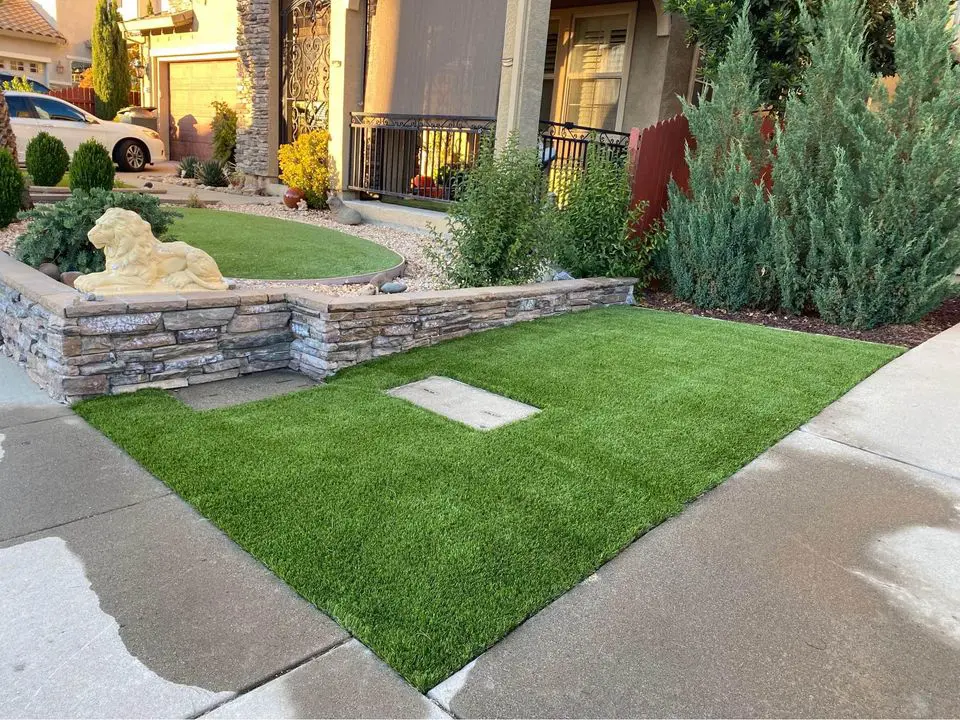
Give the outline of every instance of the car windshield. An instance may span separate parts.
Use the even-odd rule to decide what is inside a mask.
[[[32,101],[41,120],[55,120],[70,121],[86,123],[88,118],[80,111],[58,100],[48,97],[33,97]]]

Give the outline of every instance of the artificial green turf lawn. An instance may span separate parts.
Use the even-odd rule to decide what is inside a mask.
[[[183,217],[175,221],[168,233],[171,237],[203,249],[216,260],[223,275],[229,277],[271,279],[309,279],[332,278],[379,272],[395,266],[402,261],[400,256],[388,249],[370,241],[333,230],[297,222],[215,210],[190,208],[181,210]]]
[[[422,691],[451,674],[530,615],[596,569],[637,536],[681,510],[685,503],[717,484],[897,354],[899,348],[631,308],[615,308],[522,324],[387,358],[344,372],[326,386],[258,403],[199,414],[159,390],[92,400],[76,409],[310,601],[329,613]],[[471,429],[384,394],[384,390],[431,375],[449,376],[544,409],[527,420],[486,433]]]

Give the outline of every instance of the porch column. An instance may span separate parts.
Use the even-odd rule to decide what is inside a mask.
[[[238,32],[237,41],[238,63],[238,123],[236,161],[242,171],[257,178],[259,182],[274,180],[278,174],[277,152],[279,145],[279,64],[280,60],[279,3],[274,0],[237,0]]]
[[[330,12],[330,65],[328,119],[328,128],[331,136],[329,150],[331,173],[330,189],[348,195],[350,165],[351,113],[363,110],[363,82],[365,39],[364,4],[359,0],[332,0]]]
[[[517,132],[522,145],[531,147],[537,144],[546,47],[551,6],[550,0],[509,0],[504,33],[504,48],[502,62],[500,91],[497,118],[497,146],[502,148],[511,133]]]

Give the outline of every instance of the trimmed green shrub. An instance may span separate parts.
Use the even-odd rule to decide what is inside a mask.
[[[14,158],[6,148],[0,148],[0,227],[5,227],[15,220],[21,207],[21,200],[25,185],[23,177]]]
[[[67,150],[61,140],[45,132],[40,132],[29,142],[26,148],[26,170],[32,177],[35,184],[41,186],[56,186],[63,178],[69,166],[70,160]]]
[[[62,271],[98,272],[104,269],[104,254],[89,242],[87,234],[108,208],[117,207],[135,211],[150,224],[153,234],[158,238],[162,237],[178,214],[161,206],[156,196],[134,193],[114,193],[97,188],[89,192],[75,191],[63,202],[39,206],[21,216],[31,221],[26,233],[18,239],[15,251],[17,258],[34,267],[48,261],[56,263]]]
[[[784,305],[795,313],[814,308],[825,320],[857,328],[915,321],[941,303],[950,294],[953,274],[960,263],[960,69],[953,64],[946,6],[930,0],[921,4],[912,18],[895,12],[897,37],[895,54],[900,80],[892,101],[875,80],[864,57],[864,17],[857,0],[827,0],[801,93],[787,101],[787,129],[779,135],[774,173],[775,227],[779,279]]]
[[[194,179],[200,162],[199,158],[195,156],[185,156],[180,162],[178,167],[179,175],[183,178]]]
[[[74,154],[70,164],[70,189],[87,191],[97,188],[112,190],[115,177],[115,165],[107,149],[96,140],[91,139],[80,144]]]
[[[669,207],[664,217],[667,233],[667,248],[673,293],[700,306],[736,310],[746,306],[768,307],[776,304],[776,289],[772,272],[771,214],[764,187],[758,181],[761,169],[769,160],[769,150],[762,138],[759,117],[755,112],[761,99],[755,81],[756,56],[746,11],[742,12],[725,59],[718,68],[713,96],[696,107],[683,103],[696,148],[688,147],[686,153],[690,175],[688,195],[672,181],[669,190]]]
[[[196,170],[196,178],[200,184],[215,187],[227,187],[228,181],[225,166],[218,160],[214,159],[198,163]]]
[[[643,253],[644,243],[632,235],[632,229],[644,212],[643,205],[631,208],[631,182],[625,158],[616,157],[609,150],[592,143],[588,149],[585,167],[573,180],[565,194],[565,203],[560,212],[553,259],[558,265],[577,277],[644,275],[650,259],[649,253]]]
[[[215,100],[212,104],[215,114],[211,124],[213,139],[213,157],[222,163],[226,163],[233,160],[237,137],[238,114],[225,102]]]
[[[524,283],[536,277],[546,263],[556,228],[556,210],[548,194],[539,154],[535,148],[521,148],[515,137],[511,137],[500,152],[495,152],[492,135],[484,139],[476,164],[469,174],[460,199],[451,208],[449,233],[434,228],[430,255],[453,284],[463,287]]]

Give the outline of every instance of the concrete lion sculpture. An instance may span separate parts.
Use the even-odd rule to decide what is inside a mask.
[[[81,291],[106,295],[113,294],[176,292],[185,291],[222,291],[228,288],[214,259],[205,252],[182,242],[163,243],[154,238],[150,225],[135,212],[119,208],[110,208],[98,219],[87,237],[96,248],[104,249],[107,268],[102,272],[84,275],[76,279],[74,287]]]

